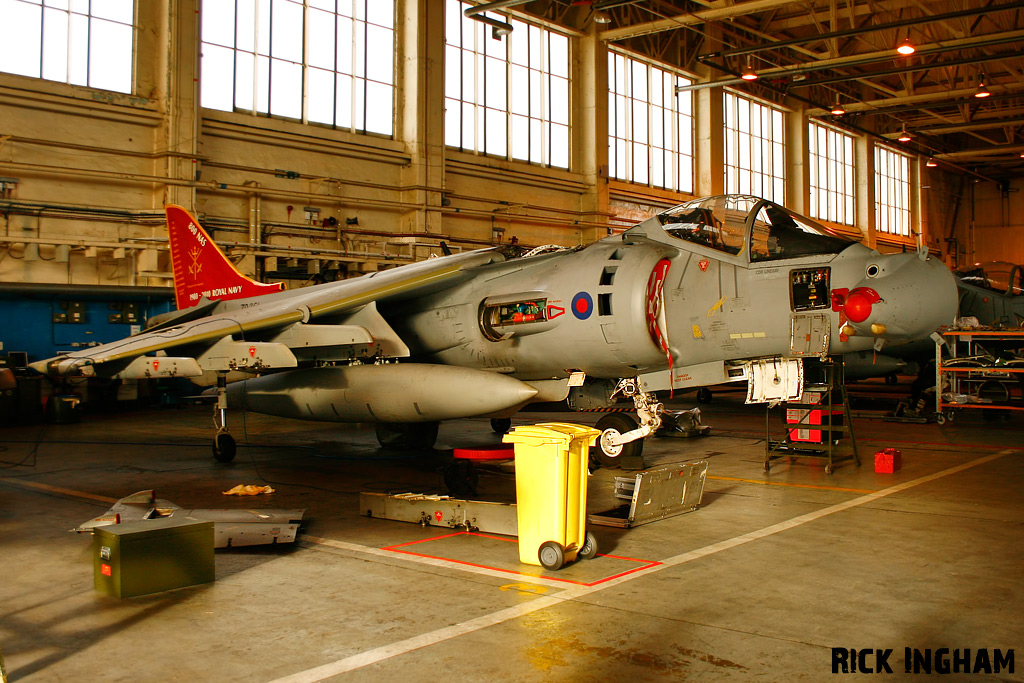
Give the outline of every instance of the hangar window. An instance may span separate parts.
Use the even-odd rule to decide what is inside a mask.
[[[347,130],[392,135],[394,114],[394,0],[234,0],[202,0],[202,22],[201,106],[226,111],[245,111],[297,119]]]
[[[854,201],[855,193],[853,137],[840,131],[812,122],[809,126],[809,153],[810,215],[814,218],[854,226]]]
[[[693,83],[681,75],[615,51],[609,51],[609,169],[612,177],[630,182],[689,193],[693,191],[693,99],[691,91],[676,92],[677,87]]]
[[[514,28],[510,34],[495,39],[490,26],[462,15],[471,5],[457,0],[447,0],[445,71],[445,144],[451,147],[560,168],[569,168],[569,41],[567,36],[494,12],[485,12],[483,16],[510,24]]]
[[[727,193],[753,195],[781,203],[785,203],[784,149],[785,145],[784,115],[782,110],[764,105],[727,91],[724,95],[725,115],[725,188]]]
[[[875,146],[875,209],[876,227],[878,231],[895,235],[910,236],[910,200],[909,157],[881,146]]]
[[[130,0],[107,0],[91,3],[85,0],[0,0],[0,15],[3,19],[4,36],[0,43],[0,71],[26,76],[125,93],[131,93],[132,84],[134,1]]]

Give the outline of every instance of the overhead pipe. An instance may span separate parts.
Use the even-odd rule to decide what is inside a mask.
[[[841,38],[873,32],[972,16],[1000,11],[1024,8],[1024,0],[1019,0],[1001,5],[985,5],[974,8],[940,14],[898,20],[881,24],[867,25],[861,27],[828,32],[805,38],[798,38],[720,51],[696,57],[701,62],[706,58],[718,58],[752,53],[837,38]]]
[[[832,69],[856,67],[881,62],[891,62],[894,58],[890,52],[879,52],[860,57],[855,55],[850,57],[825,60],[820,63],[807,63],[761,70],[758,74],[761,79],[780,77],[795,78],[807,74]],[[919,49],[914,55],[922,57],[944,53],[965,48],[981,48],[999,45],[1024,39],[1024,30],[992,35],[998,36],[978,41],[972,39],[956,41],[952,44]],[[918,71],[950,65],[957,65],[957,62],[937,62],[928,64],[905,65],[885,72],[862,73],[845,76],[840,80],[854,80],[901,73],[909,71]],[[705,83],[677,86],[678,92],[714,87],[738,84],[742,79],[734,78]],[[977,62],[1012,57],[1018,57],[1022,54],[1018,52],[992,57],[978,58]],[[802,87],[821,83],[821,81],[800,81],[794,80],[790,87]],[[704,55],[697,58],[704,64],[718,68],[714,62],[710,61],[713,55]]]
[[[726,19],[758,12],[772,10],[791,5],[804,4],[803,0],[749,0],[745,2],[699,10],[691,13],[668,17],[654,21],[600,32],[597,37],[602,41],[613,42],[709,22]]]
[[[1014,52],[975,56],[925,64],[907,65],[887,70],[832,77],[814,80],[793,81],[788,87],[797,87],[801,88],[869,78],[874,78],[935,69],[939,69],[947,67],[1004,60],[1019,59],[1024,53],[1018,51]]]
[[[774,92],[794,99],[815,108],[824,108],[821,104],[803,96],[790,92],[788,87],[782,87],[774,85],[761,78],[757,83],[762,87]],[[868,136],[883,139],[885,135],[860,126],[848,121],[843,121],[843,126]],[[949,166],[955,169],[972,175],[982,180],[993,182],[998,182],[993,179],[980,174],[973,170],[947,163]],[[725,65],[720,65],[709,61],[708,65],[721,71],[739,77],[738,73]],[[922,150],[914,145],[902,145],[907,149],[920,156],[931,156],[930,152]]]

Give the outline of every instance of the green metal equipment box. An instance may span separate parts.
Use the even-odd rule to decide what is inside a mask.
[[[168,518],[98,527],[94,531],[93,548],[94,586],[97,591],[117,598],[127,598],[215,581],[214,540],[214,523],[185,519]]]

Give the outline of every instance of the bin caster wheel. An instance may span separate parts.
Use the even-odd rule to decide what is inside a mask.
[[[828,465],[825,467],[825,471],[826,475],[830,475],[833,473],[833,469],[832,465]]]
[[[584,544],[577,554],[578,559],[589,560],[596,556],[598,548],[596,537],[590,532],[586,532]]]
[[[939,426],[943,425],[947,422],[947,418],[944,414],[938,413],[940,414],[936,414],[936,422]]]
[[[538,552],[539,560],[543,568],[553,571],[560,569],[564,563],[564,550],[560,544],[554,541],[548,541],[541,545]]]
[[[216,460],[223,463],[230,463],[234,458],[236,454],[236,444],[234,438],[228,433],[224,432],[216,435],[213,444],[213,454]]]

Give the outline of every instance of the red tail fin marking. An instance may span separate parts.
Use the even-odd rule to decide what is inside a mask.
[[[204,297],[209,299],[224,300],[252,297],[283,290],[284,284],[262,284],[240,273],[217,246],[195,218],[184,208],[174,205],[165,205],[177,308],[184,309],[195,305]]]

